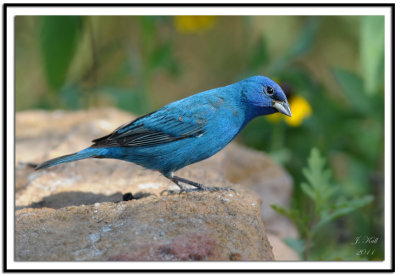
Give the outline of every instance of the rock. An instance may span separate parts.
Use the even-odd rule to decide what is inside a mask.
[[[192,193],[176,195],[150,196],[136,200],[114,203],[110,202],[96,203],[92,205],[70,206],[58,209],[46,208],[24,208],[16,212],[16,259],[20,261],[84,261],[106,260],[115,261],[222,260],[273,260],[273,256],[259,212],[261,201],[258,196],[241,191],[237,192]]]
[[[284,242],[282,240],[280,237],[271,233],[268,233],[268,239],[273,249],[274,257],[275,255],[275,260],[284,261],[299,261],[300,259],[297,253]]]
[[[32,217],[39,217],[45,221],[47,216],[54,216],[71,208],[83,208],[81,212],[87,212],[87,208],[96,203],[102,207],[111,204],[119,205],[130,204],[121,202],[124,194],[131,193],[138,198],[137,202],[158,198],[160,192],[166,189],[177,189],[177,186],[157,172],[145,170],[141,167],[127,162],[105,159],[93,159],[64,164],[44,170],[34,171],[34,164],[65,154],[77,151],[90,145],[90,141],[108,133],[120,125],[133,119],[133,115],[113,109],[70,112],[60,112],[28,111],[18,113],[16,117],[16,206],[21,214],[32,213]],[[270,204],[289,206],[292,187],[290,176],[264,154],[232,143],[223,150],[211,158],[177,171],[177,175],[211,186],[231,186],[239,193],[239,197],[252,202],[256,202],[250,189],[260,196],[262,200],[261,217],[266,231],[276,234],[279,238],[296,237],[297,233],[293,225],[270,208]],[[211,244],[215,244],[214,250],[218,250],[219,239],[209,242],[217,237],[208,235],[210,229],[202,233],[187,230],[161,242],[142,244],[133,251],[114,251],[115,255],[107,255],[107,258],[122,259],[135,259],[140,258],[132,252],[153,252],[159,250],[164,251],[167,246],[176,259],[190,258],[183,251],[190,251],[189,243],[199,250],[196,257],[206,259],[213,258],[207,252],[212,248]],[[231,252],[228,259],[251,259],[254,254]],[[193,242],[194,236],[208,244],[206,249]],[[206,193],[207,197],[216,195],[225,196],[227,193]],[[148,197],[137,196],[139,192],[153,195]],[[181,245],[180,250],[175,244],[179,241]],[[187,219],[191,219],[194,214],[188,214]],[[262,230],[257,238],[264,235]],[[231,202],[234,199],[223,197]],[[203,199],[209,203],[215,201]],[[157,259],[162,257],[151,256]],[[153,210],[148,212],[159,212]],[[237,211],[237,215],[242,215]]]

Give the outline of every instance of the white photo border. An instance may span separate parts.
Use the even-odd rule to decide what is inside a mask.
[[[321,271],[394,271],[394,247],[393,243],[394,225],[394,138],[394,37],[393,29],[395,24],[394,15],[394,4],[312,4],[305,5],[299,4],[262,4],[232,5],[228,4],[188,6],[184,4],[170,6],[153,4],[142,5],[138,4],[106,5],[88,4],[82,5],[75,3],[70,5],[44,4],[39,6],[32,4],[3,4],[3,82],[4,88],[3,109],[3,127],[6,140],[3,140],[4,182],[3,199],[3,220],[4,224],[3,233],[5,249],[3,251],[4,271],[57,271],[61,270],[70,271],[102,270],[149,271],[180,271],[205,270],[216,271]],[[14,216],[15,212],[14,199],[15,161],[14,156],[15,151],[14,66],[14,18],[19,15],[171,15],[301,15],[310,16],[317,15],[321,16],[338,15],[385,15],[385,191],[385,261],[351,262],[282,262],[278,261],[268,262],[99,262],[23,262],[14,260]]]

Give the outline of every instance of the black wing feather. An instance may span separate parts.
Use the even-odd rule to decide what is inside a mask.
[[[181,117],[176,118],[172,116],[165,115],[165,112],[158,114],[153,112],[138,118],[130,123],[124,124],[108,135],[98,138],[92,141],[94,144],[90,147],[94,148],[111,147],[127,147],[152,146],[171,142],[187,138],[198,136],[204,133],[204,124],[183,122]]]

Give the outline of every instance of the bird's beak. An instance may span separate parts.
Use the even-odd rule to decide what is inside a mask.
[[[291,117],[291,110],[289,105],[287,101],[287,100],[283,101],[274,101],[273,106],[277,111],[287,116]]]

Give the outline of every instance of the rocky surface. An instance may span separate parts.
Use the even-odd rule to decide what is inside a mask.
[[[297,236],[294,227],[270,208],[270,204],[288,206],[292,187],[291,180],[287,173],[264,154],[250,150],[233,143],[212,158],[177,171],[177,175],[211,186],[230,186],[237,192],[192,193],[176,195],[159,194],[166,189],[174,189],[178,187],[156,172],[149,171],[130,163],[115,160],[93,159],[70,163],[35,172],[33,165],[54,157],[76,151],[88,146],[91,140],[107,133],[133,118],[131,114],[112,109],[71,112],[55,112],[31,111],[17,113],[16,121],[16,260],[272,260],[274,254],[281,259],[298,259],[294,252],[287,251],[281,238]],[[132,193],[135,199],[125,202],[121,201],[124,193]],[[273,234],[273,254],[265,232]]]
[[[154,196],[119,203],[105,202],[92,205],[70,206],[59,209],[46,208],[34,209],[25,208],[16,212],[16,256],[18,260],[111,260],[115,261],[220,260],[273,260],[273,255],[259,213],[260,201],[257,196],[242,193],[217,192],[213,193],[193,193],[176,195]]]

